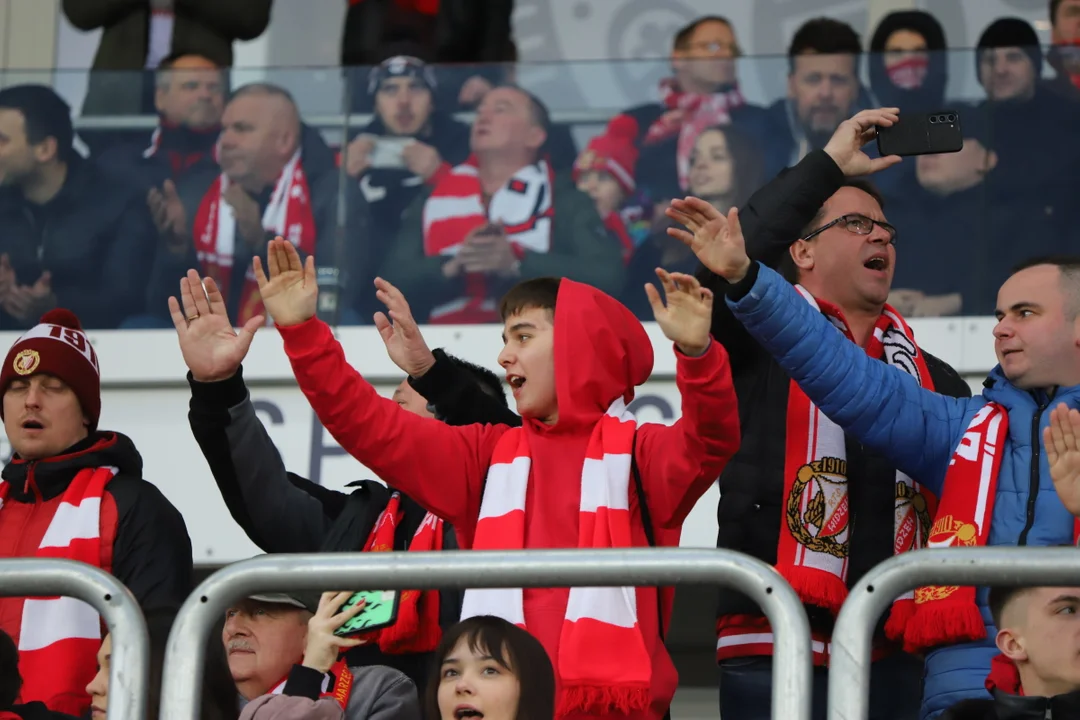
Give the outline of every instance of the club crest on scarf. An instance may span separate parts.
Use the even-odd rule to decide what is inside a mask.
[[[824,457],[803,465],[798,471],[789,496],[787,506],[787,521],[789,529],[798,541],[813,551],[826,553],[838,558],[846,558],[848,554],[847,538],[849,523],[849,508],[847,488],[847,464],[845,460],[833,457]]]
[[[927,497],[921,492],[905,482],[896,482],[894,527],[896,531],[894,539],[894,555],[922,547],[922,539],[927,538],[931,529],[931,514]]]
[[[978,531],[975,525],[957,519],[952,515],[946,515],[936,519],[927,542],[927,548],[964,547],[974,547],[978,540]],[[947,598],[959,589],[958,586],[931,586],[918,588],[916,592],[916,603],[922,603]]]

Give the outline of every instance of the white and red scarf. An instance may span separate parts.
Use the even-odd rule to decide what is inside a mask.
[[[1000,466],[1005,450],[1009,419],[1007,409],[997,403],[987,403],[973,418],[954,452],[945,476],[941,500],[927,544],[927,548],[964,547],[984,547],[988,540],[995,502]],[[938,645],[985,639],[986,633],[984,624],[976,603],[976,587],[931,586],[918,588],[915,594],[915,613],[907,625],[903,636],[905,651],[920,652]],[[1073,542],[1080,538],[1080,517],[1074,521]]]
[[[320,699],[329,698],[334,699],[343,710],[347,709],[354,682],[354,677],[343,657],[338,659],[330,669],[329,673],[325,673],[320,693]],[[288,674],[269,691],[269,695],[282,695],[288,680]],[[296,664],[302,664],[302,659]]]
[[[662,103],[667,110],[646,131],[642,145],[649,145],[661,142],[677,135],[676,160],[679,183],[683,190],[687,190],[692,150],[699,134],[709,127],[730,125],[732,111],[744,105],[745,101],[737,86],[724,92],[712,93],[691,93],[682,91],[674,78],[665,78],[660,83],[659,91]]]
[[[47,703],[51,710],[80,716],[90,704],[85,687],[96,673],[96,656],[102,641],[102,629],[99,615],[93,607],[73,597],[26,597],[23,605],[19,639],[19,668],[23,681],[21,702],[41,701]],[[67,559],[101,567],[100,509],[105,487],[118,471],[115,466],[80,470],[66,489],[35,554],[37,559]],[[0,508],[9,494],[10,484],[0,481]]]
[[[369,642],[377,642],[382,652],[389,654],[405,654],[429,652],[435,650],[441,639],[441,628],[439,624],[439,594],[437,590],[404,590],[401,595],[397,620],[391,626],[360,635]],[[380,515],[364,547],[362,552],[388,552],[394,550],[395,531],[403,516],[400,493],[394,491],[386,508]],[[427,552],[443,550],[443,520],[428,512],[410,540],[408,551]]]
[[[470,232],[486,224],[500,225],[519,258],[527,252],[547,253],[551,247],[554,210],[553,198],[554,172],[545,160],[520,168],[490,199],[485,206],[475,155],[470,157],[466,162],[453,168],[435,187],[423,210],[424,251],[426,256],[456,256]],[[495,299],[489,296],[486,278],[483,274],[471,273],[466,276],[466,295],[433,309],[429,317],[431,323],[448,324],[499,322]]]
[[[637,614],[636,591],[633,587],[572,587],[570,591],[555,667],[561,683],[556,715],[561,716],[577,712],[601,715],[642,711],[648,708],[652,673],[651,659],[643,637]],[[589,440],[581,476],[578,547],[584,549],[624,548],[632,546],[629,501],[629,478],[637,423],[621,398],[617,399],[594,428]],[[518,550],[524,548],[527,489],[532,461],[526,432],[521,428],[513,428],[504,435],[495,447],[480,510],[473,550]],[[468,589],[463,600],[462,619],[482,615],[495,615],[526,629],[522,588]]]
[[[778,545],[776,568],[805,603],[828,609],[835,616],[846,598],[850,531],[850,516],[845,433],[810,400],[794,380],[789,386],[785,440],[784,513]],[[916,344],[911,329],[896,310],[886,304],[866,348],[867,354],[913,376],[926,390],[935,389],[923,354]],[[936,501],[933,495],[899,469],[895,473],[894,555],[925,546]],[[766,621],[741,615],[723,617],[718,624],[718,659],[770,651],[773,639]],[[886,626],[887,636],[898,637],[915,611],[912,591],[894,601]],[[802,297],[854,342],[846,321],[838,307],[814,297],[801,286],[795,286]],[[815,664],[827,664],[829,649],[828,637],[818,634],[813,639]]]
[[[194,236],[196,253],[204,274],[214,278],[225,297],[229,297],[236,245],[236,224],[232,208],[224,199],[224,194],[230,185],[227,176],[220,174],[202,200],[195,217]],[[263,228],[291,242],[305,256],[315,252],[316,232],[310,191],[298,149],[285,166],[275,185],[272,195],[262,217]],[[239,311],[233,323],[241,327],[254,316],[265,313],[253,269],[250,265],[245,270]]]

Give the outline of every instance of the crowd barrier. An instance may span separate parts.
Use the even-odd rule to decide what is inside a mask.
[[[833,632],[828,691],[828,720],[863,720],[868,716],[872,636],[878,620],[895,599],[907,592],[924,585],[1060,585],[1080,585],[1080,553],[1074,548],[995,547],[991,548],[957,548],[922,550],[896,556],[874,567],[851,590],[840,612]]]
[[[199,691],[202,684],[207,634],[232,602],[259,592],[319,591],[329,588],[455,588],[540,587],[705,584],[723,585],[739,590],[757,603],[769,619],[776,637],[773,694],[773,718],[780,720],[810,720],[812,657],[808,620],[798,596],[771,566],[741,553],[719,550],[669,548],[595,551],[561,550],[547,551],[265,555],[230,565],[206,579],[181,607],[167,645],[160,714],[161,720],[196,720]]]
[[[103,618],[112,636],[108,712],[110,720],[143,720],[147,705],[149,658],[149,642],[145,621],[136,600],[129,590],[111,575],[90,565],[69,560],[24,558],[0,560],[0,596],[56,596],[73,597],[91,605]]]

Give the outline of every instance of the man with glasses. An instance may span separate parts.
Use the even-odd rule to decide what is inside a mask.
[[[714,304],[712,335],[728,349],[741,410],[742,447],[720,477],[718,547],[742,551],[774,565],[802,596],[811,622],[815,663],[814,718],[824,718],[831,627],[848,588],[873,566],[896,553],[920,547],[929,531],[933,499],[921,491],[920,478],[908,478],[879,453],[867,451],[821,413],[766,350],[743,329],[724,302]],[[850,177],[867,172],[857,161],[863,141],[850,122],[843,123],[823,150],[816,150],[760,190],[738,211],[750,256],[774,267],[780,265],[808,303],[815,306],[852,341],[901,372],[919,373],[919,382],[944,394],[967,397],[971,390],[950,366],[918,348],[904,320],[886,304],[896,259],[896,229],[886,221],[879,194],[869,183]],[[770,717],[772,632],[756,604],[737,592],[723,590],[720,597],[717,626],[721,716],[753,719]],[[896,637],[912,607],[910,601],[898,604],[878,636],[872,674],[871,719],[913,718],[918,710],[922,664],[889,640],[886,630]],[[694,198],[674,201],[667,215],[691,229],[702,208],[715,212],[708,204]],[[721,296],[727,283],[703,268],[701,282]],[[874,167],[892,165],[896,159],[880,159]],[[870,110],[855,117],[877,117]]]

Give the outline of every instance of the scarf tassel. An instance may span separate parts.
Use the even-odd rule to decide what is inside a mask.
[[[904,639],[904,651],[910,653],[918,653],[940,644],[944,637],[950,643],[982,640],[986,637],[986,628],[981,615],[976,605],[970,602],[962,603],[938,603],[941,607],[926,608],[918,607],[913,615],[912,622],[908,623]]]
[[[649,687],[620,684],[618,685],[580,685],[564,686],[560,691],[557,703],[556,716],[561,717],[579,713],[595,715],[628,714],[647,711],[652,693]]]
[[[801,566],[784,568],[782,575],[805,603],[828,609],[835,617],[847,596],[847,589],[843,581],[833,574],[812,568]]]
[[[886,623],[884,629],[886,635],[889,639],[897,642],[902,641],[909,621],[914,617],[916,610],[916,605],[912,598],[898,600],[893,604]]]

